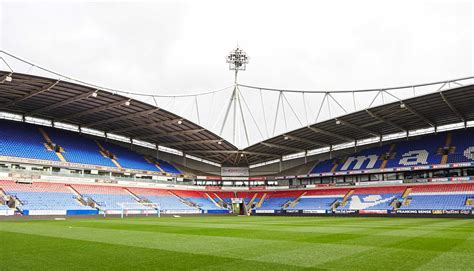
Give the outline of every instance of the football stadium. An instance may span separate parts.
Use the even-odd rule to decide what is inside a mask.
[[[104,87],[14,53],[14,48],[0,50],[0,270],[344,270],[474,270],[474,95],[472,68],[457,78],[440,78],[430,81],[335,90],[271,87],[245,79],[252,66],[262,65],[258,51],[254,57],[237,44],[219,63],[228,65],[234,84],[211,91],[193,91],[182,94],[143,91]],[[117,77],[126,76],[128,81],[146,81],[146,77],[127,76],[125,68]],[[69,65],[71,70],[82,71],[80,66]]]

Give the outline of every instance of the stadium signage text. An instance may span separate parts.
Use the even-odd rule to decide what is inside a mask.
[[[247,167],[221,167],[221,176],[230,177],[248,177],[249,175],[249,168]]]

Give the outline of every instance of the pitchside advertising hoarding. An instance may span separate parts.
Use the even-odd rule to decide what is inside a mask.
[[[221,167],[221,176],[226,177],[248,177],[249,175],[249,168],[247,167]]]

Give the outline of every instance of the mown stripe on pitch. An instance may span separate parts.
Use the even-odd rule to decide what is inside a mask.
[[[282,268],[288,270],[296,268],[294,266],[261,262],[223,257],[216,255],[205,256],[191,253],[178,253],[171,251],[156,249],[133,247],[124,245],[108,244],[97,242],[22,234],[0,232],[1,239],[9,244],[16,243],[9,250],[3,251],[0,257],[2,263],[1,270],[72,270],[79,269],[83,270],[100,269],[114,270],[119,269],[148,270],[152,269],[169,270],[180,270],[203,269],[211,268],[215,265],[228,265],[233,270],[242,270],[243,267],[273,270]]]

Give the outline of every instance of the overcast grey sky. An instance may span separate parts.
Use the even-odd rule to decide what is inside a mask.
[[[473,1],[223,1],[193,1],[120,2],[63,1],[51,2],[0,1],[0,45],[2,49],[64,74],[96,84],[119,89],[145,93],[163,94],[190,93],[217,89],[232,84],[233,74],[229,72],[224,57],[237,43],[252,57],[248,68],[240,77],[241,83],[271,87],[314,90],[375,88],[443,80],[473,75]],[[208,96],[201,109],[201,124],[218,132],[218,127],[209,116],[217,116],[226,96],[217,99],[216,112],[205,108],[210,106]],[[249,97],[249,104],[254,107],[258,122],[263,121],[258,102]],[[271,113],[277,100],[268,97],[267,119],[273,119]],[[289,120],[291,128],[280,125],[276,134],[301,126],[295,121]],[[193,113],[192,105],[183,106],[183,112],[175,111],[186,116]],[[309,101],[308,105],[314,116],[318,102]],[[251,142],[262,139],[254,132]]]

